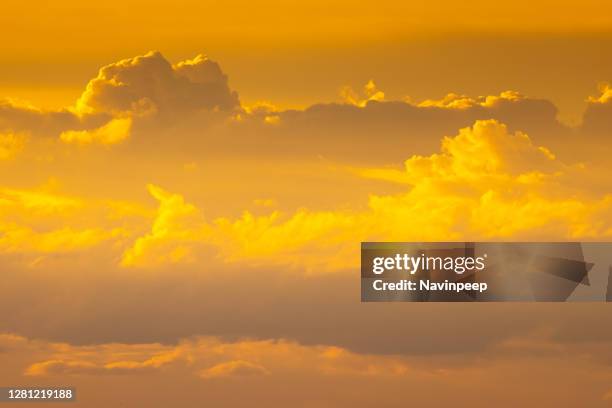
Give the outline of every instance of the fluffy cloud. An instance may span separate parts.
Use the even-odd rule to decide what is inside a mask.
[[[573,131],[557,121],[557,108],[549,101],[529,98],[509,90],[496,96],[472,97],[452,93],[439,100],[426,100],[419,103],[385,100],[385,94],[370,80],[360,94],[348,88],[343,90],[344,104],[317,104],[303,110],[265,111],[241,106],[236,93],[230,90],[227,78],[217,63],[201,55],[172,65],[158,51],[108,64],[90,81],[74,107],[58,111],[44,111],[31,106],[5,101],[0,103],[0,132],[18,132],[55,137],[61,135],[61,140],[80,143],[96,142],[106,144],[131,137],[130,143],[150,143],[152,139],[163,150],[189,147],[224,154],[229,150],[239,154],[310,157],[321,156],[332,159],[385,162],[402,160],[404,152],[424,154],[436,146],[439,135],[448,134],[477,120],[493,118],[507,124],[511,130],[523,130],[557,151],[566,144]],[[238,120],[228,124],[226,120],[231,113]],[[373,137],[376,141],[376,154],[372,154]],[[202,131],[216,125],[214,132]],[[132,118],[132,126],[128,126],[127,118]],[[229,139],[234,143],[222,143]]]
[[[394,406],[409,397],[424,404],[453,405],[459,392],[477,407],[484,389],[491,392],[490,400],[517,407],[527,395],[535,405],[595,405],[609,389],[609,368],[596,363],[609,360],[609,316],[601,305],[577,305],[570,310],[559,305],[496,305],[477,311],[455,305],[428,306],[388,304],[370,308],[356,302],[359,240],[514,239],[606,239],[612,236],[610,185],[606,172],[600,172],[601,186],[590,163],[574,166],[557,151],[560,144],[573,153],[577,143],[570,131],[556,122],[554,105],[510,92],[483,98],[454,95],[421,103],[385,100],[373,83],[352,101],[287,111],[264,106],[240,112],[243,120],[226,120],[237,103],[217,65],[201,57],[172,66],[154,54],[111,65],[81,98],[79,111],[48,112],[13,103],[0,103],[0,134],[28,138],[16,160],[1,161],[3,184],[15,187],[0,189],[0,254],[4,270],[0,301],[5,329],[39,338],[53,338],[56,343],[0,335],[0,353],[4,354],[1,383],[48,381],[75,385],[83,395],[95,395],[102,381],[122,392],[105,394],[87,406],[171,405],[176,399],[164,393],[167,385],[189,405],[202,405],[202,394],[209,405],[240,406],[250,396],[276,398],[269,406],[294,406],[298,394],[307,406]],[[201,115],[182,121],[167,113],[225,110],[214,132],[203,132]],[[59,177],[71,193],[21,187],[51,176]],[[39,134],[64,142],[37,146],[44,154],[27,156]],[[549,337],[511,338],[543,326],[556,329]],[[119,142],[115,149],[77,149],[70,144]],[[593,109],[610,105],[606,90],[588,105]],[[138,273],[132,267],[159,268],[148,273]],[[16,148],[13,137],[6,138],[12,156]],[[293,340],[234,340],[239,337]],[[147,182],[151,199],[148,203],[143,187]],[[223,338],[187,338],[199,334]],[[240,394],[229,385],[240,383]],[[119,393],[129,400],[112,399]],[[127,392],[140,387],[148,392]],[[312,163],[323,163],[315,172]]]
[[[77,109],[81,112],[106,112],[114,115],[130,112],[141,114],[153,112],[166,113],[187,112],[204,109],[231,110],[239,106],[237,94],[229,89],[226,76],[216,63],[201,55],[191,60],[183,61],[173,66],[158,52],[150,52],[145,55],[127,59],[106,66],[100,69],[98,76],[89,82],[86,89],[77,102]]]
[[[548,149],[534,145],[528,136],[522,133],[509,133],[505,126],[495,121],[477,121],[472,128],[463,128],[456,137],[443,139],[441,153],[424,157],[415,156],[406,161],[404,171],[385,169],[371,169],[363,171],[364,176],[406,183],[412,186],[409,193],[398,196],[372,196],[370,205],[386,232],[385,236],[392,240],[419,236],[418,231],[433,239],[488,239],[508,237],[537,238],[603,238],[612,234],[612,219],[604,216],[612,204],[612,197],[606,196],[593,199],[589,191],[580,188],[581,180],[586,177],[581,166],[567,166],[557,160]]]
[[[76,206],[75,202],[56,195],[24,190],[5,190],[0,205],[10,210],[0,220],[3,226],[2,245],[9,252],[48,252],[90,247],[105,241],[131,239],[131,244],[123,251],[121,265],[146,267],[195,261],[204,248],[214,248],[226,261],[259,265],[287,266],[317,272],[340,270],[358,265],[353,242],[372,240],[532,238],[599,239],[612,236],[612,224],[608,216],[612,200],[610,196],[595,194],[583,181],[590,176],[590,169],[582,165],[566,165],[547,148],[537,145],[523,132],[512,132],[498,121],[476,121],[472,127],[461,129],[455,137],[443,137],[440,152],[424,156],[415,155],[407,160],[403,169],[374,167],[352,170],[362,177],[405,185],[406,191],[395,194],[370,194],[366,210],[350,209],[317,211],[303,208],[291,213],[276,211],[261,215],[247,210],[238,219],[227,216],[205,219],[200,209],[179,194],[169,192],[150,184],[147,190],[160,204],[148,232],[135,237],[131,234],[145,227],[141,226],[129,231],[115,220],[102,226],[84,222],[92,213],[83,212],[79,224],[72,214],[70,224],[48,223],[43,214],[58,206]],[[38,219],[31,217],[40,212]]]
[[[346,87],[342,93],[344,104],[316,104],[305,109],[264,111],[241,106],[236,93],[229,88],[228,81],[218,64],[201,55],[173,65],[158,52],[149,53],[113,63],[101,68],[97,76],[90,81],[74,107],[57,111],[45,111],[29,105],[8,100],[0,101],[0,133],[55,137],[68,142],[109,144],[130,138],[133,144],[155,142],[162,150],[190,148],[225,154],[231,152],[239,154],[302,157],[323,157],[334,160],[387,163],[404,159],[405,153],[426,154],[435,147],[439,136],[449,134],[478,120],[494,119],[507,124],[511,131],[522,130],[562,156],[588,158],[594,154],[604,155],[596,146],[610,130],[609,87],[602,86],[600,95],[590,98],[581,128],[572,129],[557,121],[557,109],[550,101],[526,97],[514,91],[505,91],[497,95],[475,97],[451,93],[440,99],[428,99],[420,102],[388,100],[373,81],[369,81],[360,94]],[[226,121],[231,113],[239,121]]]
[[[403,171],[385,168],[362,169],[357,172],[365,177],[406,184],[411,188],[405,193],[390,195],[370,195],[367,211],[311,211],[302,209],[289,216],[276,212],[266,215],[255,215],[247,211],[238,219],[220,218],[206,222],[192,204],[186,204],[183,197],[150,186],[151,194],[161,202],[151,233],[138,239],[124,255],[123,265],[151,265],[180,260],[197,246],[212,245],[229,261],[247,262],[251,265],[286,265],[319,272],[354,267],[359,265],[353,242],[373,240],[464,240],[505,238],[578,239],[599,239],[612,236],[612,196],[595,197],[582,186],[587,173],[583,166],[568,166],[561,162],[547,148],[535,145],[526,134],[519,132],[511,133],[505,125],[491,120],[476,122],[472,127],[461,129],[457,136],[443,138],[440,152],[427,156],[414,156],[407,160]]]
[[[467,182],[465,183],[481,182],[483,177],[489,176],[516,176],[520,175],[552,173],[564,167],[547,148],[534,145],[528,135],[521,132],[509,133],[507,127],[494,120],[478,121],[471,127],[461,129],[456,137],[443,137],[441,145],[441,153],[425,157],[421,156],[414,156],[405,162],[405,171],[397,174],[392,171],[374,170],[371,174],[383,176],[386,172],[392,180],[401,180],[403,175],[405,181],[409,184],[417,184],[425,180]],[[366,170],[365,175],[369,174]]]
[[[31,105],[7,99],[0,101],[0,133],[22,133],[48,137],[59,137],[62,141],[82,144],[89,143],[113,144],[128,138],[131,126],[131,117],[161,116],[165,118],[173,114],[187,114],[195,112],[230,112],[240,107],[237,93],[230,90],[226,76],[221,70],[218,64],[201,55],[172,65],[158,52],[150,52],[144,55],[113,63],[101,68],[97,77],[90,80],[86,88],[74,106],[55,111],[43,110]],[[0,153],[4,149],[0,141]]]

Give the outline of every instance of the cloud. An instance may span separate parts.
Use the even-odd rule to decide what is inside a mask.
[[[595,145],[595,148],[590,151],[594,153],[603,153],[596,147],[603,143],[609,143],[610,139],[609,136],[612,131],[612,87],[608,84],[604,84],[599,87],[600,95],[589,97],[587,101],[588,103],[587,108],[584,114],[581,129],[584,134],[592,137],[585,137],[580,143],[590,145]],[[607,150],[603,149],[604,156],[607,156]]]
[[[84,346],[30,339],[13,335],[0,335],[0,345],[11,347],[11,353],[5,356],[0,379],[68,383],[79,390],[95,389],[101,382],[115,390],[128,389],[132,392],[107,393],[108,399],[92,399],[92,406],[114,406],[119,394],[123,403],[133,405],[145,395],[152,400],[149,406],[164,406],[169,395],[175,398],[177,389],[182,389],[181,402],[195,406],[205,392],[207,404],[242,407],[246,398],[256,399],[265,394],[268,407],[290,406],[296,395],[315,406],[320,398],[336,406],[370,406],[375,402],[389,407],[404,402],[407,394],[397,391],[406,389],[415,404],[449,405],[456,400],[458,393],[473,406],[482,407],[489,406],[491,400],[500,399],[504,408],[518,405],[526,399],[541,406],[563,404],[596,406],[602,399],[602,390],[609,389],[610,370],[604,361],[611,355],[607,342],[579,343],[560,343],[528,333],[519,336],[477,354],[464,353],[421,356],[391,355],[375,355],[351,352],[341,347],[321,345],[309,346],[283,339],[223,341],[214,337],[195,337],[181,340],[176,345],[108,343]],[[363,391],[355,397],[355,387]],[[434,392],[443,388],[445,393]],[[164,384],[159,387],[150,384]]]
[[[29,134],[39,137],[59,137],[64,142],[80,144],[96,143],[101,144],[115,144],[124,140],[129,136],[133,118],[159,117],[167,119],[176,114],[182,115],[205,112],[226,114],[241,109],[237,93],[230,90],[227,78],[217,63],[201,55],[172,65],[158,52],[150,52],[144,55],[126,59],[102,67],[96,77],[90,80],[75,105],[59,110],[44,110],[28,104],[8,99],[0,100],[0,134]],[[199,116],[200,127],[206,125],[207,119]]]
[[[274,113],[279,119],[277,126],[271,127],[257,126],[263,119],[261,114],[244,115],[240,121],[227,129],[228,137],[239,142],[231,147],[237,153],[262,155],[274,157],[306,158],[323,157],[329,160],[359,163],[384,163],[397,162],[405,159],[406,154],[426,154],[436,148],[440,136],[450,134],[479,120],[495,119],[507,125],[511,131],[521,130],[533,136],[537,142],[566,153],[565,148],[571,141],[572,131],[557,120],[557,108],[549,101],[529,98],[512,91],[506,91],[499,95],[474,98],[452,94],[440,101],[431,100],[420,103],[363,98],[350,96],[341,104],[317,104],[302,110],[288,110]]]
[[[54,111],[40,109],[31,105],[19,102],[9,99],[0,100],[0,133],[9,134],[31,135],[37,137],[45,137],[49,138],[56,137],[62,132],[69,129],[76,130],[82,130],[94,128],[101,126],[112,118],[105,114],[99,114],[78,115],[69,109],[65,109]]]
[[[116,374],[133,373],[157,370],[182,358],[182,350],[180,346],[175,348],[162,346],[157,344],[137,345],[129,345],[113,344],[94,347],[76,347],[66,344],[56,344],[49,345],[53,350],[52,359],[34,363],[28,366],[24,373],[29,376],[83,375]],[[126,360],[125,357],[141,357],[143,360]]]
[[[24,189],[0,188],[0,252],[11,253],[28,253],[32,254],[41,253],[64,253],[93,248],[104,242],[122,237],[126,234],[125,228],[118,226],[101,225],[92,219],[99,219],[101,212],[110,214],[113,210],[111,204],[96,204],[88,202],[82,199],[53,192],[54,187],[52,182],[47,185],[33,189]]]
[[[443,137],[441,145],[441,153],[425,157],[421,156],[414,156],[405,162],[405,172],[398,174],[393,171],[387,171],[387,178],[393,181],[401,180],[403,174],[405,183],[415,185],[425,180],[444,181],[453,181],[469,183],[479,183],[487,175],[504,177],[521,175],[553,173],[563,169],[563,165],[557,161],[555,155],[545,147],[534,145],[528,135],[521,132],[509,133],[506,125],[500,123],[494,120],[476,121],[472,127],[460,129],[459,134],[454,137]],[[371,172],[365,171],[363,175],[385,178],[385,170]]]
[[[610,181],[590,163],[575,164],[555,147],[563,144],[571,153],[583,140],[582,128],[572,132],[557,123],[553,104],[509,92],[487,97],[449,96],[425,105],[372,98],[379,90],[371,86],[351,104],[316,105],[305,109],[284,111],[270,106],[244,110],[242,122],[229,120],[229,108],[212,132],[204,132],[202,115],[185,120],[165,113],[213,109],[186,91],[152,92],[150,83],[130,82],[128,96],[112,89],[111,79],[87,108],[99,113],[49,112],[13,103],[0,107],[1,134],[22,135],[26,143],[16,159],[0,163],[6,187],[0,189],[0,255],[4,270],[0,296],[4,328],[58,343],[14,337],[0,341],[3,364],[0,382],[7,383],[27,372],[35,376],[22,382],[52,380],[86,390],[99,386],[100,376],[120,390],[145,386],[159,405],[167,402],[155,380],[185,392],[180,384],[198,383],[197,396],[185,394],[185,405],[201,405],[201,394],[213,405],[238,406],[251,396],[272,395],[278,406],[295,406],[295,395],[303,396],[304,406],[397,405],[407,384],[414,400],[448,406],[460,391],[476,407],[483,387],[492,392],[490,401],[502,394],[508,406],[518,406],[529,389],[531,401],[553,404],[587,405],[609,388],[609,356],[610,331],[606,311],[598,305],[577,305],[570,310],[559,305],[495,305],[475,312],[462,305],[408,305],[390,304],[369,308],[356,302],[359,240],[515,239],[606,239],[612,235]],[[198,58],[171,66],[171,72],[189,82],[222,81],[213,66]],[[73,147],[87,140],[98,146],[114,136],[106,125],[128,125],[130,136],[114,149]],[[50,188],[23,188],[49,176],[60,177],[70,194]],[[91,403],[106,406],[143,404],[139,393],[120,392],[128,401],[105,400]],[[163,77],[160,69],[115,66],[121,76],[131,70],[150,79]],[[544,338],[511,337],[541,326],[554,327],[556,333]],[[37,144],[37,135],[55,136],[70,135],[71,143]],[[240,392],[226,387],[235,377],[244,386]],[[158,268],[155,273],[139,273],[126,267]],[[33,152],[37,148],[54,160],[38,160]],[[609,106],[609,100],[599,96],[592,106]],[[214,339],[189,338],[198,334],[221,336]],[[292,340],[235,340],[243,337]],[[202,381],[202,373],[214,376],[216,381]],[[598,175],[608,184],[594,185]],[[355,399],[354,388],[366,390]]]
[[[123,142],[125,140],[129,137],[132,124],[132,118],[123,118],[121,119],[113,119],[101,127],[89,130],[71,130],[65,131],[60,134],[60,139],[65,142],[69,143],[86,144],[96,143],[109,145]]]
[[[90,81],[77,103],[77,111],[85,113],[104,112],[114,115],[129,113],[144,114],[154,112],[162,114],[167,113],[187,112],[201,110],[231,110],[239,106],[237,94],[229,89],[226,76],[216,63],[201,55],[191,60],[182,61],[173,66],[158,52],[150,52],[144,55],[126,59],[108,65],[100,69],[98,76]]]
[[[612,101],[612,87],[608,84],[602,84],[599,88],[601,95],[597,96],[592,96],[587,99],[589,103],[596,104],[606,104]]]
[[[125,344],[119,343],[79,346],[63,343],[53,343],[29,340],[24,337],[6,334],[0,340],[12,345],[14,353],[25,352],[31,354],[33,359],[44,359],[28,364],[24,371],[26,376],[44,376],[59,377],[67,375],[136,374],[145,371],[160,371],[174,366],[206,380],[213,379],[244,378],[275,374],[284,375],[306,370],[330,376],[355,375],[403,375],[408,371],[404,361],[398,361],[392,356],[380,356],[354,353],[342,348],[333,346],[309,346],[282,339],[264,340],[242,340],[229,342],[213,337],[197,337],[190,339],[183,339],[176,345],[162,345],[157,343],[141,344]]]
[[[65,374],[96,373],[100,372],[100,368],[94,364],[89,362],[77,361],[50,360],[33,364],[27,368],[25,375],[34,376]]]
[[[169,193],[157,186],[150,184],[147,189],[153,197],[159,201],[159,207],[150,232],[136,240],[133,245],[124,252],[121,263],[124,266],[157,266],[169,263],[175,263],[191,259],[192,244],[202,238],[202,230],[205,226],[202,216],[196,207],[191,204],[185,202],[183,196]]]
[[[361,215],[348,212],[314,212],[302,209],[288,217],[276,212],[261,217],[246,211],[241,218],[234,220],[223,218],[216,219],[208,241],[216,246],[226,260],[240,263],[247,262],[253,265],[280,265],[300,269],[304,268],[310,272],[324,272],[341,269],[353,264],[352,250],[346,247],[353,241],[347,238],[352,233],[354,237],[364,236],[364,230],[370,222]]]
[[[2,236],[0,236],[0,251],[11,252],[42,253],[59,253],[70,252],[94,247],[105,241],[122,235],[122,230],[120,229],[109,231],[97,228],[82,229],[78,230],[68,227],[53,230],[48,232],[38,231],[25,227],[8,224],[0,225],[2,232]]]
[[[461,95],[454,93],[450,93],[441,99],[437,100],[432,99],[428,99],[416,104],[416,106],[423,107],[433,107],[451,109],[470,109],[478,106],[488,108],[500,106],[506,103],[519,102],[529,99],[515,91],[505,91],[496,96],[483,96],[475,98],[465,95]]]
[[[83,206],[83,201],[78,198],[47,191],[53,187],[53,181],[47,186],[36,189],[28,189],[0,188],[0,205],[5,211],[5,216],[8,211],[25,211],[28,215],[43,214],[55,214],[80,208]]]
[[[236,360],[234,361],[230,361],[218,364],[206,369],[202,370],[199,374],[202,379],[207,379],[234,377],[245,377],[270,374],[263,366],[254,363],[242,360]]]
[[[346,87],[342,92],[344,104],[316,104],[305,109],[283,110],[269,106],[241,107],[237,94],[229,88],[227,77],[217,63],[201,55],[173,65],[157,51],[118,61],[101,68],[97,76],[90,81],[74,107],[58,111],[46,111],[10,101],[0,102],[0,132],[16,132],[60,138],[67,142],[108,144],[124,140],[131,135],[127,143],[140,146],[154,144],[164,151],[200,150],[207,153],[309,158],[324,157],[328,159],[385,163],[402,160],[407,153],[425,154],[435,148],[440,135],[449,134],[478,120],[493,118],[507,124],[511,131],[520,130],[537,137],[538,142],[557,150],[566,144],[573,131],[557,121],[557,109],[551,102],[527,97],[513,91],[506,91],[497,95],[473,97],[451,93],[439,100],[430,99],[417,103],[389,100],[371,79],[360,94]],[[128,127],[128,118],[133,120]]]
[[[407,154],[426,154],[436,147],[439,135],[447,135],[478,120],[495,119],[506,124],[511,131],[522,130],[561,156],[586,158],[605,155],[595,145],[610,130],[609,88],[602,86],[600,95],[590,98],[581,128],[573,129],[557,121],[557,108],[549,100],[530,98],[512,90],[506,90],[497,95],[475,96],[450,93],[439,99],[432,98],[417,102],[406,100],[389,100],[371,79],[359,93],[347,88],[342,91],[343,104],[316,104],[304,109],[283,110],[269,106],[261,108],[242,106],[236,93],[229,88],[227,77],[217,63],[202,55],[172,64],[157,51],[143,55],[118,61],[101,68],[97,76],[90,81],[74,107],[56,111],[46,111],[33,106],[9,100],[0,101],[0,133],[55,137],[77,144],[89,143],[108,144],[124,141],[131,145],[155,145],[164,151],[202,151],[208,154],[303,158],[323,157],[327,159],[366,163],[386,163],[404,160]]]
[[[580,165],[566,166],[547,148],[534,144],[527,134],[520,132],[510,132],[506,126],[494,120],[475,122],[473,126],[461,129],[456,136],[443,138],[440,152],[425,156],[416,155],[405,161],[405,169],[371,168],[357,171],[364,177],[407,184],[409,191],[391,195],[370,195],[367,210],[314,211],[301,209],[289,215],[274,211],[267,215],[255,215],[247,211],[238,219],[222,217],[207,222],[193,205],[187,204],[181,195],[168,193],[153,186],[149,187],[151,194],[161,202],[151,233],[138,239],[124,255],[123,265],[156,265],[188,259],[196,245],[215,246],[226,261],[262,265],[285,265],[319,273],[356,267],[359,263],[352,243],[373,240],[462,240],[512,238],[531,239],[600,239],[612,236],[612,195],[595,196],[583,185],[589,171]]]
[[[494,120],[475,121],[473,126],[461,129],[455,137],[443,137],[439,153],[413,156],[406,160],[403,170],[386,167],[352,168],[354,173],[364,178],[405,185],[403,192],[391,194],[371,193],[361,209],[351,208],[321,210],[302,208],[289,212],[271,209],[261,215],[246,209],[240,217],[222,215],[205,220],[201,210],[180,194],[168,192],[153,184],[148,185],[148,191],[158,202],[158,210],[147,231],[135,237],[132,233],[148,228],[140,223],[134,230],[111,220],[103,226],[92,223],[91,213],[83,212],[81,222],[66,224],[50,223],[44,212],[75,214],[80,205],[72,199],[36,191],[2,190],[0,205],[11,211],[0,219],[5,232],[0,237],[4,251],[36,253],[91,248],[108,241],[123,246],[128,238],[132,244],[122,250],[121,265],[125,267],[151,267],[197,261],[204,249],[216,251],[226,262],[259,266],[280,266],[320,273],[343,270],[355,267],[357,262],[351,242],[372,240],[449,239],[489,239],[510,237],[530,239],[542,239],[553,236],[568,239],[601,239],[612,235],[612,224],[608,214],[612,201],[612,197],[592,192],[584,180],[590,178],[590,169],[583,165],[566,165],[549,149],[537,144],[528,136]],[[39,213],[36,223],[22,221]]]
[[[380,218],[379,225],[388,225],[388,234],[395,240],[411,236],[410,232],[419,227],[434,239],[454,238],[461,239],[490,239],[508,237],[538,238],[553,237],[569,239],[580,238],[584,239],[608,237],[612,232],[612,219],[603,216],[612,204],[612,197],[606,195],[593,200],[590,191],[581,188],[582,179],[587,177],[582,166],[567,166],[558,160],[548,149],[534,144],[525,133],[509,133],[507,127],[496,121],[477,121],[472,127],[462,129],[456,137],[443,139],[441,153],[428,156],[414,156],[405,162],[405,171],[382,169],[370,169],[363,172],[363,176],[403,182],[413,186],[408,194],[396,196],[372,196],[370,206]]]
[[[369,101],[375,101],[379,102],[384,101],[385,95],[376,85],[373,80],[369,80],[367,84],[363,88],[363,95],[360,95],[353,90],[352,88],[347,86],[342,89],[341,94],[344,102],[350,105],[361,107],[365,107]]]

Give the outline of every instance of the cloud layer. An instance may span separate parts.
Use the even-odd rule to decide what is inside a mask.
[[[495,345],[480,357],[466,355],[428,357],[423,359],[400,356],[377,356],[353,353],[339,347],[321,346],[307,346],[283,340],[223,342],[211,337],[186,339],[174,346],[151,343],[130,345],[116,343],[82,347],[61,343],[42,342],[8,334],[0,335],[0,345],[11,353],[0,379],[19,378],[27,383],[31,381],[65,382],[77,387],[79,403],[92,407],[113,405],[121,394],[121,401],[131,403],[147,402],[148,406],[166,406],[169,394],[180,392],[182,404],[221,403],[227,406],[244,406],[244,399],[265,400],[268,406],[277,407],[289,405],[300,394],[299,406],[346,405],[365,407],[375,402],[389,406],[399,406],[408,396],[413,403],[428,406],[456,403],[460,391],[461,400],[477,407],[486,407],[494,400],[498,406],[509,407],[517,405],[526,398],[540,406],[573,405],[605,406],[608,400],[610,374],[601,360],[609,357],[609,349],[598,342],[579,345],[552,341],[544,334],[517,336]],[[114,392],[102,396],[94,391],[101,385],[112,388]],[[239,398],[233,398],[231,390],[237,387],[241,390]],[[146,397],[136,393],[143,387],[147,388]],[[361,389],[358,399],[354,397],[355,386]],[[164,388],[150,385],[164,382]]]
[[[259,217],[247,211],[238,219],[221,218],[207,222],[194,206],[185,202],[181,195],[168,193],[153,185],[148,188],[160,205],[151,233],[138,239],[124,255],[123,265],[142,265],[181,261],[199,245],[215,245],[228,260],[305,268],[312,272],[319,272],[356,267],[359,261],[352,247],[355,242],[379,240],[417,241],[421,240],[536,239],[605,239],[612,236],[612,195],[595,197],[581,186],[590,173],[582,166],[569,166],[561,162],[545,147],[534,145],[529,136],[520,132],[510,133],[505,125],[493,120],[476,122],[472,127],[461,129],[456,137],[445,137],[441,144],[441,152],[426,156],[416,155],[405,161],[405,169],[371,168],[356,171],[363,176],[407,185],[408,192],[394,195],[370,195],[367,211],[311,211],[302,209],[293,214],[284,216],[277,211]]]
[[[74,106],[61,111],[47,111],[8,100],[0,103],[0,258],[3,274],[0,297],[1,322],[0,353],[4,356],[0,384],[76,383],[84,406],[174,406],[178,393],[186,405],[244,406],[244,401],[267,401],[269,406],[302,406],[399,406],[409,399],[424,406],[456,404],[454,393],[471,396],[470,405],[490,406],[500,399],[514,407],[526,398],[542,406],[577,405],[604,406],[610,390],[610,316],[604,305],[507,305],[359,304],[357,275],[360,241],[487,240],[608,240],[612,236],[610,164],[606,156],[609,88],[589,100],[582,126],[570,128],[558,122],[554,104],[510,91],[478,98],[454,93],[422,101],[392,100],[371,80],[361,93],[345,88],[342,101],[288,111],[269,104],[242,106],[218,64],[202,56],[173,64],[154,52],[103,66]],[[100,396],[101,383],[116,391]]]

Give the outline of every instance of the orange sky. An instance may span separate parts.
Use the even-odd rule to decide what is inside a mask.
[[[375,6],[350,2],[258,2],[238,1],[233,3],[185,1],[178,8],[168,8],[164,2],[131,1],[92,3],[65,1],[33,7],[25,2],[4,1],[0,23],[11,40],[4,42],[0,63],[0,96],[22,98],[42,106],[57,107],[70,104],[99,66],[154,49],[160,50],[172,60],[187,58],[198,51],[222,62],[234,88],[239,89],[245,101],[269,100],[281,106],[302,106],[320,101],[334,101],[343,85],[358,86],[372,78],[392,96],[422,98],[440,96],[450,91],[475,95],[493,94],[510,87],[533,96],[550,98],[560,106],[564,119],[576,121],[584,109],[584,100],[599,81],[605,81],[612,68],[610,53],[601,51],[612,47],[610,2],[591,0],[579,3],[554,1],[470,2],[377,2]]]
[[[609,159],[612,124],[612,34],[612,4],[604,1],[422,2],[202,2],[110,1],[94,3],[59,1],[46,5],[8,0],[3,3],[0,24],[5,32],[0,59],[0,350],[0,385],[75,384],[82,407],[136,406],[173,407],[178,393],[184,406],[335,407],[405,406],[407,399],[420,406],[534,406],[608,406],[612,398],[612,317],[605,304],[360,304],[358,274],[360,241],[566,240],[605,241],[612,239],[612,166]]]

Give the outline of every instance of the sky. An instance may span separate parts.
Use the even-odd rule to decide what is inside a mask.
[[[569,123],[577,122],[585,108],[585,99],[612,68],[612,58],[606,50],[612,45],[609,28],[612,24],[609,2],[593,0],[577,3],[564,1],[462,2],[377,2],[376,7],[366,3],[313,1],[307,2],[208,2],[182,1],[176,9],[156,1],[114,1],[87,4],[71,1],[29,3],[8,0],[0,21],[12,40],[4,43],[0,64],[0,87],[4,94],[50,108],[69,106],[100,66],[157,49],[172,60],[187,59],[200,52],[222,62],[234,88],[239,89],[244,100],[251,103],[264,99],[283,107],[303,107],[320,101],[333,102],[344,85],[360,86],[372,78],[394,98],[410,97],[419,99],[442,96],[451,91],[475,96],[499,93],[507,88],[553,100],[560,109],[560,116]]]
[[[404,406],[407,400],[422,406],[609,406],[612,402],[612,318],[607,304],[363,304],[359,302],[359,250],[361,241],[610,241],[612,237],[612,186],[610,161],[612,125],[612,10],[609,2],[589,0],[579,3],[538,1],[490,2],[382,2],[358,5],[353,2],[180,2],[173,7],[153,1],[35,3],[6,1],[0,19],[5,34],[0,61],[0,284],[0,385],[74,385],[80,407],[200,406],[335,407]]]

